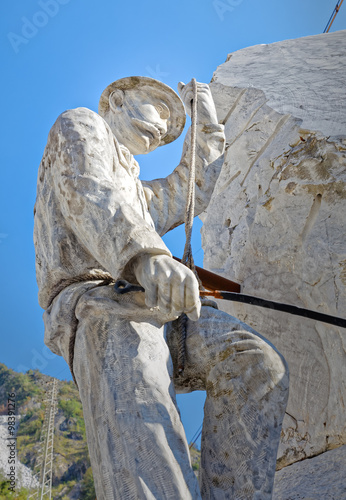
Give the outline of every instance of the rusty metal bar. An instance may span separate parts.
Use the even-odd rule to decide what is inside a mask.
[[[239,284],[227,279],[212,272],[199,267],[195,266],[198,275],[203,285],[206,289],[214,291],[217,290],[222,290],[236,293],[240,293],[241,289]],[[181,262],[181,259],[176,257],[172,257],[177,261]]]

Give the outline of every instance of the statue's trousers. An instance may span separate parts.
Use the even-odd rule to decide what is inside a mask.
[[[177,376],[178,333],[173,322],[163,326],[167,319],[156,310],[149,310],[144,303],[144,293],[131,293],[120,298],[114,291],[112,286],[103,286],[86,291],[78,301],[75,312],[78,322],[73,365],[82,401],[89,449],[98,500],[170,499],[175,500],[202,499],[271,499],[277,450],[288,393],[288,375],[286,362],[272,345],[248,326],[225,313],[211,307],[202,307],[201,320],[188,323],[187,331],[185,371],[182,377]],[[204,412],[201,465],[199,485],[191,466],[187,443],[174,394],[206,389],[207,396]]]

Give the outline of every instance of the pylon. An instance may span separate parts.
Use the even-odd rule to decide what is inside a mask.
[[[43,400],[43,403],[46,403],[45,411],[45,415],[40,437],[40,444],[37,456],[35,461],[34,474],[39,484],[35,492],[31,494],[26,498],[30,499],[41,500],[47,499],[51,500],[52,490],[53,445],[54,443],[54,425],[57,403],[57,379],[54,378],[50,383],[51,386],[49,390],[47,399]]]

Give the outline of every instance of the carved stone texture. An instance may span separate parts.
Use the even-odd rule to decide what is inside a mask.
[[[346,498],[345,470],[346,468],[346,445],[335,450],[329,451],[311,459],[290,466],[276,473],[274,489],[273,500],[280,500],[284,499],[295,500],[340,500]]]
[[[346,53],[345,49],[346,31],[244,49],[230,55],[225,63],[216,70],[211,86],[220,122],[225,124],[226,145],[225,162],[204,219],[202,234],[206,268],[242,284],[242,292],[344,317],[346,309],[346,137],[346,116],[345,109]],[[220,301],[221,308],[246,322],[270,340],[286,358],[290,369],[290,395],[283,427],[278,457],[279,468],[346,443],[345,404],[346,358],[345,354],[346,334],[344,330],[321,323],[252,306]]]
[[[68,362],[79,389],[97,498],[116,500],[135,499],[187,499],[214,498],[271,499],[280,432],[288,395],[287,365],[272,345],[246,325],[211,307],[204,307],[197,323],[200,306],[198,284],[191,270],[172,259],[160,236],[184,221],[191,144],[188,132],[180,164],[168,177],[142,183],[138,178],[139,167],[132,154],[151,152],[161,143],[171,142],[177,133],[172,125],[171,100],[164,95],[176,95],[158,82],[146,78],[132,77],[114,82],[103,92],[99,110],[103,117],[84,107],[64,112],[53,125],[39,170],[35,216],[36,265],[40,304],[44,309],[45,343]],[[196,164],[196,215],[206,209],[222,164],[224,147],[224,135],[208,85],[197,83]],[[176,404],[174,384],[177,390],[189,391],[201,388],[207,391],[202,438],[202,458],[199,487],[191,465],[187,441]],[[176,382],[172,377],[177,371],[176,350],[172,349],[173,364],[163,332],[163,325],[178,318],[184,311],[189,319],[186,328],[185,370]],[[146,291],[118,295],[110,282],[111,278],[137,281]],[[187,108],[191,100],[191,85],[179,84],[180,91]],[[163,89],[162,101],[158,100],[157,89]]]

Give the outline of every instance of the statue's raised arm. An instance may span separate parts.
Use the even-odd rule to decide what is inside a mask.
[[[195,215],[198,215],[205,210],[209,202],[222,166],[225,140],[223,125],[218,123],[215,107],[209,86],[202,83],[197,83],[197,123],[196,146],[196,184]],[[187,180],[189,176],[190,160],[190,129],[185,139],[181,161],[172,174],[165,178],[143,182],[145,194],[148,201],[149,210],[155,223],[156,230],[161,236],[184,221],[187,193]],[[193,97],[192,88],[192,82],[186,85],[180,83],[178,87],[187,112],[191,114],[191,101]]]

